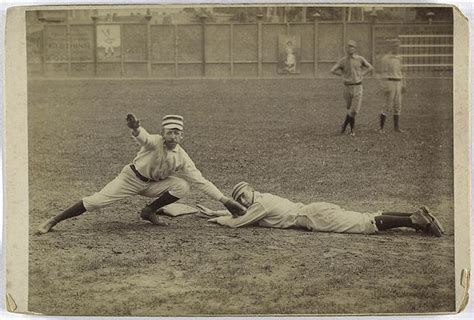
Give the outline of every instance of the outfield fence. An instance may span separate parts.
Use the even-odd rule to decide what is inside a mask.
[[[260,21],[253,23],[209,23],[179,24],[154,24],[149,21],[127,22],[94,22],[38,23],[27,25],[27,51],[28,73],[30,77],[113,78],[327,78],[331,67],[344,53],[344,43],[349,39],[357,41],[359,53],[373,63],[377,71],[381,57],[387,52],[387,39],[397,37],[401,40],[401,53],[406,74],[413,77],[451,77],[453,68],[453,23],[431,23],[336,22],[320,21],[300,23],[269,23]],[[294,56],[297,65],[293,68],[288,68],[289,54]]]

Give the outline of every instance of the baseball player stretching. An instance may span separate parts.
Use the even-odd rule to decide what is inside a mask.
[[[406,227],[422,231],[427,234],[439,237],[445,232],[440,223],[429,211],[425,206],[413,213],[391,212],[362,213],[351,211],[347,211],[334,204],[322,202],[316,202],[306,205],[298,203],[267,193],[260,193],[256,191],[246,182],[240,182],[233,188],[232,197],[241,204],[247,208],[247,213],[242,216],[234,217],[228,212],[224,210],[214,211],[198,204],[201,212],[208,216],[214,216],[210,221],[221,225],[235,228],[253,224],[263,227],[282,228],[301,228],[318,232],[352,233],[359,234],[374,234],[380,231],[401,227]]]
[[[405,90],[405,84],[402,72],[402,57],[398,54],[400,43],[399,39],[389,40],[390,53],[383,57],[381,63],[382,78],[384,82],[384,102],[380,116],[380,132],[384,134],[384,128],[386,117],[388,112],[392,112],[394,123],[394,130],[397,132],[404,132],[400,129],[399,122],[401,110],[402,98],[402,94]]]
[[[175,176],[176,172],[181,171],[187,180],[196,184],[198,188],[212,198],[223,203],[226,208],[234,214],[245,214],[245,208],[237,202],[223,195],[216,186],[204,178],[186,152],[179,144],[183,137],[183,117],[175,115],[168,115],[163,118],[161,135],[152,135],[140,126],[139,122],[133,114],[127,114],[127,125],[132,131],[132,135],[141,146],[140,150],[131,164],[127,164],[116,178],[109,183],[100,191],[83,199],[69,208],[44,222],[38,229],[38,233],[43,234],[48,232],[57,224],[63,220],[77,216],[87,211],[92,211],[102,208],[122,199],[135,195],[140,195],[157,199],[143,209],[140,214],[141,218],[157,225],[166,225],[156,214],[157,210],[182,198],[189,190],[189,184],[184,180]]]
[[[339,60],[331,69],[331,73],[335,75],[342,76],[344,83],[344,90],[343,95],[346,102],[346,107],[348,111],[344,122],[342,128],[341,134],[344,134],[347,126],[349,123],[351,130],[351,136],[355,136],[355,118],[361,107],[363,93],[362,80],[365,75],[373,69],[372,65],[363,57],[355,54],[356,48],[356,42],[352,40],[348,40],[346,51],[347,55]]]

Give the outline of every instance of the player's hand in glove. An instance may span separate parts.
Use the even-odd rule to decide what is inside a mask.
[[[126,116],[127,125],[129,128],[134,130],[138,129],[140,125],[139,121],[135,116],[134,114],[130,113]]]
[[[244,215],[246,212],[246,208],[234,200],[227,197],[223,197],[221,200],[221,201],[223,204],[232,215],[233,217],[240,216]]]

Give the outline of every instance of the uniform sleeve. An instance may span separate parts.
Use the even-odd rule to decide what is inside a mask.
[[[363,57],[361,55],[360,59],[361,57],[362,64],[363,66],[370,69],[373,68],[371,64]]]
[[[236,228],[244,226],[253,224],[258,221],[265,217],[267,213],[263,206],[259,203],[256,203],[249,207],[246,213],[242,216],[237,217],[233,218],[232,216],[224,216],[216,218],[209,220],[210,222],[214,222],[224,226],[227,226],[232,228]]]
[[[139,144],[143,147],[147,149],[151,149],[158,145],[160,140],[161,140],[159,135],[151,135],[142,127],[140,127],[139,135],[135,136],[132,135]]]
[[[184,150],[182,150],[183,160],[184,163],[182,168],[182,172],[189,182],[196,184],[199,189],[210,197],[215,200],[220,200],[223,196],[222,192],[211,182],[204,178],[202,174],[196,167],[194,163]]]

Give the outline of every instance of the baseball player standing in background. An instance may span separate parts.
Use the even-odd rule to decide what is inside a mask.
[[[216,186],[204,178],[183,148],[179,145],[183,137],[183,117],[176,115],[168,115],[163,118],[161,135],[152,135],[139,125],[139,120],[132,114],[128,114],[126,119],[128,127],[132,130],[132,135],[141,146],[140,150],[131,164],[127,164],[116,178],[108,184],[100,191],[83,199],[59,214],[49,219],[38,227],[38,234],[48,233],[57,224],[66,219],[78,216],[87,211],[92,211],[102,208],[122,199],[135,195],[140,195],[157,199],[143,209],[140,215],[142,219],[147,220],[156,225],[166,225],[156,214],[157,210],[182,198],[189,190],[189,184],[184,180],[175,176],[176,172],[181,171],[187,180],[196,184],[198,188],[212,198],[221,202],[232,213],[238,215],[244,214],[246,209],[236,201],[223,195]]]
[[[405,83],[402,71],[402,58],[399,54],[400,39],[393,39],[388,41],[390,52],[383,57],[381,63],[381,75],[383,83],[384,93],[384,102],[380,116],[380,132],[384,134],[384,128],[386,117],[388,112],[393,112],[394,130],[397,132],[404,132],[400,128],[399,122],[401,110],[402,98],[402,94],[405,90]]]
[[[343,95],[346,102],[347,114],[343,124],[341,134],[344,134],[347,126],[349,123],[351,130],[351,136],[355,136],[355,118],[360,109],[362,100],[363,92],[362,81],[363,77],[373,69],[372,65],[363,57],[355,54],[357,45],[355,41],[349,40],[347,44],[346,56],[340,59],[331,69],[331,73],[335,75],[342,76],[344,83],[344,90]]]
[[[444,233],[443,228],[435,216],[431,214],[425,206],[414,212],[409,213],[399,212],[383,212],[363,213],[345,210],[335,204],[323,202],[316,202],[306,205],[299,203],[295,203],[287,199],[267,193],[256,192],[247,182],[241,182],[233,187],[232,197],[241,204],[247,208],[247,213],[241,216],[234,217],[228,212],[222,210],[218,211],[211,210],[201,205],[197,205],[202,213],[208,216],[218,216],[208,221],[235,228],[253,224],[257,224],[262,227],[283,228],[303,228],[309,231],[366,234],[372,234],[393,228],[406,227],[422,231],[427,234],[439,237]]]

